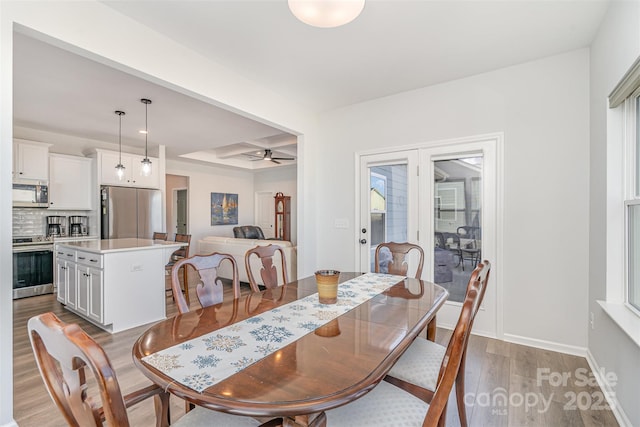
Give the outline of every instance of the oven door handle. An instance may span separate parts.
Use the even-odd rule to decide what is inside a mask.
[[[13,247],[12,250],[13,253],[37,252],[47,251],[52,252],[53,252],[53,246],[51,245],[30,245],[32,246],[26,245],[28,246]]]

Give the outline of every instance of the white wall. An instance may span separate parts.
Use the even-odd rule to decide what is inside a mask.
[[[320,118],[321,144],[316,145],[316,190],[314,194],[318,201],[317,232],[318,264],[349,270],[356,266],[355,231],[359,225],[355,220],[354,155],[359,151],[504,131],[504,263],[494,268],[503,273],[505,336],[512,340],[585,349],[587,344],[588,198],[588,50],[578,50],[561,55],[453,82],[400,94],[327,113]],[[351,218],[350,229],[334,229],[334,219],[343,217]]]
[[[188,200],[188,225],[189,232],[192,236],[192,242],[197,245],[197,241],[208,235],[228,236],[232,238],[234,225],[211,225],[211,192],[238,194],[239,209],[238,214],[238,224],[254,224],[254,179],[253,172],[209,166],[171,160],[167,160],[166,171],[170,174],[189,177]]]
[[[589,331],[589,351],[595,364],[606,371],[617,374],[617,384],[613,391],[630,426],[640,426],[640,406],[637,399],[640,394],[640,349],[601,309],[595,300],[604,300],[606,296],[606,277],[619,282],[623,279],[620,271],[607,271],[606,260],[621,261],[623,256],[619,248],[607,248],[606,226],[619,219],[607,217],[606,207],[612,199],[615,204],[615,196],[607,194],[607,164],[614,165],[621,163],[621,158],[615,159],[614,153],[619,150],[614,147],[607,147],[607,97],[629,68],[640,54],[640,2],[613,2],[591,48],[590,73],[591,138],[590,149],[590,214],[589,293],[589,310],[595,314],[595,328]]]

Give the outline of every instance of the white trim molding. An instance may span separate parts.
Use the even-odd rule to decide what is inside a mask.
[[[621,427],[632,427],[632,423],[627,416],[617,398],[612,385],[607,380],[606,375],[603,377],[604,369],[598,365],[598,364],[590,351],[587,351],[586,359],[593,374],[605,397],[610,408],[616,419]]]
[[[618,106],[636,90],[640,84],[640,56],[634,63],[616,86],[609,96],[609,108],[615,108]]]

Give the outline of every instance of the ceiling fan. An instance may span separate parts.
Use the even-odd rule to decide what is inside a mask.
[[[292,157],[274,157],[271,149],[266,149],[264,150],[264,154],[262,157],[258,157],[253,155],[248,155],[255,158],[251,161],[254,161],[261,160],[270,161],[277,164],[281,164],[282,163],[277,160],[296,160]]]

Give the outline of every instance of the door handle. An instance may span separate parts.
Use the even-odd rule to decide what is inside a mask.
[[[359,242],[364,245],[365,244],[367,243],[367,240],[363,238],[362,240],[361,238]]]

